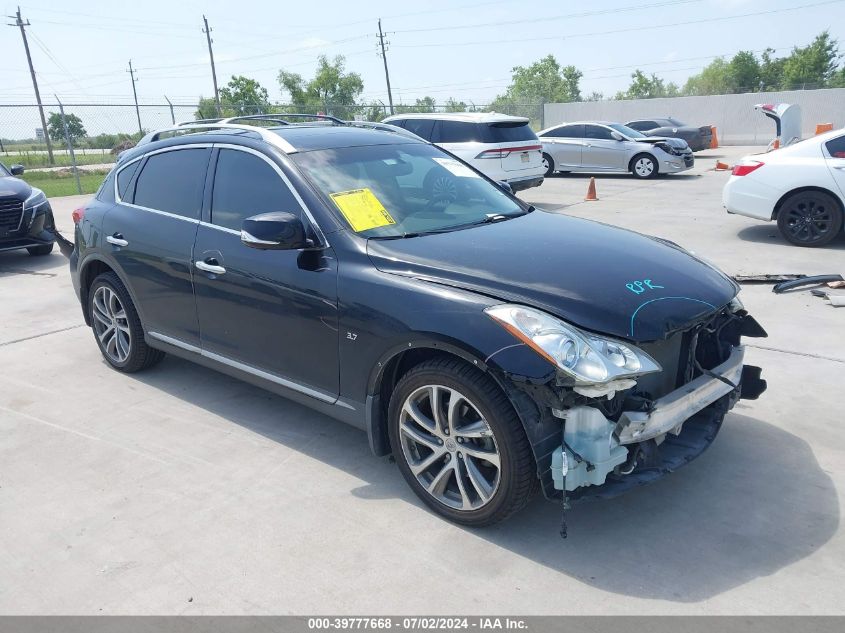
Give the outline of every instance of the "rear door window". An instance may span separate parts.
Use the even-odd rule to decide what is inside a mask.
[[[527,122],[497,122],[495,123],[486,124],[488,138],[486,142],[498,143],[524,141],[537,140],[537,136]]]
[[[574,125],[568,125],[545,132],[542,136],[544,137],[561,138],[584,138],[584,126],[579,124]]]
[[[601,140],[614,140],[610,130],[601,126],[593,125],[585,125],[585,131],[584,136],[585,138]]]
[[[635,121],[628,124],[628,127],[638,131],[645,131],[653,129],[659,127],[656,122],[652,121]]]
[[[476,124],[462,121],[440,120],[435,126],[431,140],[435,143],[452,143],[475,142],[482,141],[481,132]]]
[[[149,156],[136,182],[133,201],[136,205],[194,219],[199,219],[202,200],[202,196],[210,152],[208,148],[189,148],[169,151]]]
[[[825,145],[827,150],[832,157],[837,158],[845,158],[845,135],[828,141]]]
[[[432,132],[435,121],[431,119],[409,119],[402,122],[402,127],[422,138],[426,140],[431,140],[432,136]]]
[[[272,212],[286,212],[300,215],[300,207],[296,199],[286,184],[272,166],[263,159],[251,153],[237,150],[221,149],[217,161],[212,196],[211,221],[214,225],[240,232],[243,220],[255,215]]]

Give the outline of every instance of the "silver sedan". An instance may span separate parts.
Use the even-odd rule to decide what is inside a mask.
[[[687,143],[681,139],[656,137],[647,137],[637,131],[617,123],[585,121],[563,124],[545,129],[537,134],[543,145],[543,159],[547,177],[556,172],[602,173],[607,172],[629,172],[636,177],[643,179],[655,177],[660,173],[677,173],[693,168],[694,156]]]

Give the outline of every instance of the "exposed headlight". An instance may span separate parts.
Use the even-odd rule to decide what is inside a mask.
[[[43,191],[36,188],[32,188],[32,192],[26,200],[24,204],[25,209],[37,207],[47,202],[47,198]]]
[[[679,156],[680,152],[673,147],[666,143],[655,143],[656,147],[671,155]]]
[[[732,301],[728,304],[728,308],[731,313],[735,313],[745,309],[743,304],[738,295],[731,300]]]
[[[615,379],[635,376],[662,370],[661,366],[646,353],[632,345],[583,331],[557,318],[538,310],[520,305],[506,304],[488,308],[484,311],[517,338],[574,379],[576,383],[585,384],[605,383]]]

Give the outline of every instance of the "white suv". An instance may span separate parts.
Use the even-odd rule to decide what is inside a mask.
[[[401,127],[441,147],[467,162],[493,180],[507,183],[514,192],[541,185],[545,172],[542,160],[542,146],[533,130],[529,127],[529,119],[490,112],[492,113],[408,113],[387,117],[383,122]]]

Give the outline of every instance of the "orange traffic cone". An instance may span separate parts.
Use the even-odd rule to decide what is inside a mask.
[[[591,177],[588,188],[587,193],[584,199],[586,201],[597,201],[598,199],[596,191],[595,178]]]
[[[715,126],[711,126],[711,138],[710,149],[716,149],[719,147],[717,135],[717,129]]]
[[[718,171],[724,171],[732,169],[729,165],[721,161],[717,161],[716,163],[715,170]]]

